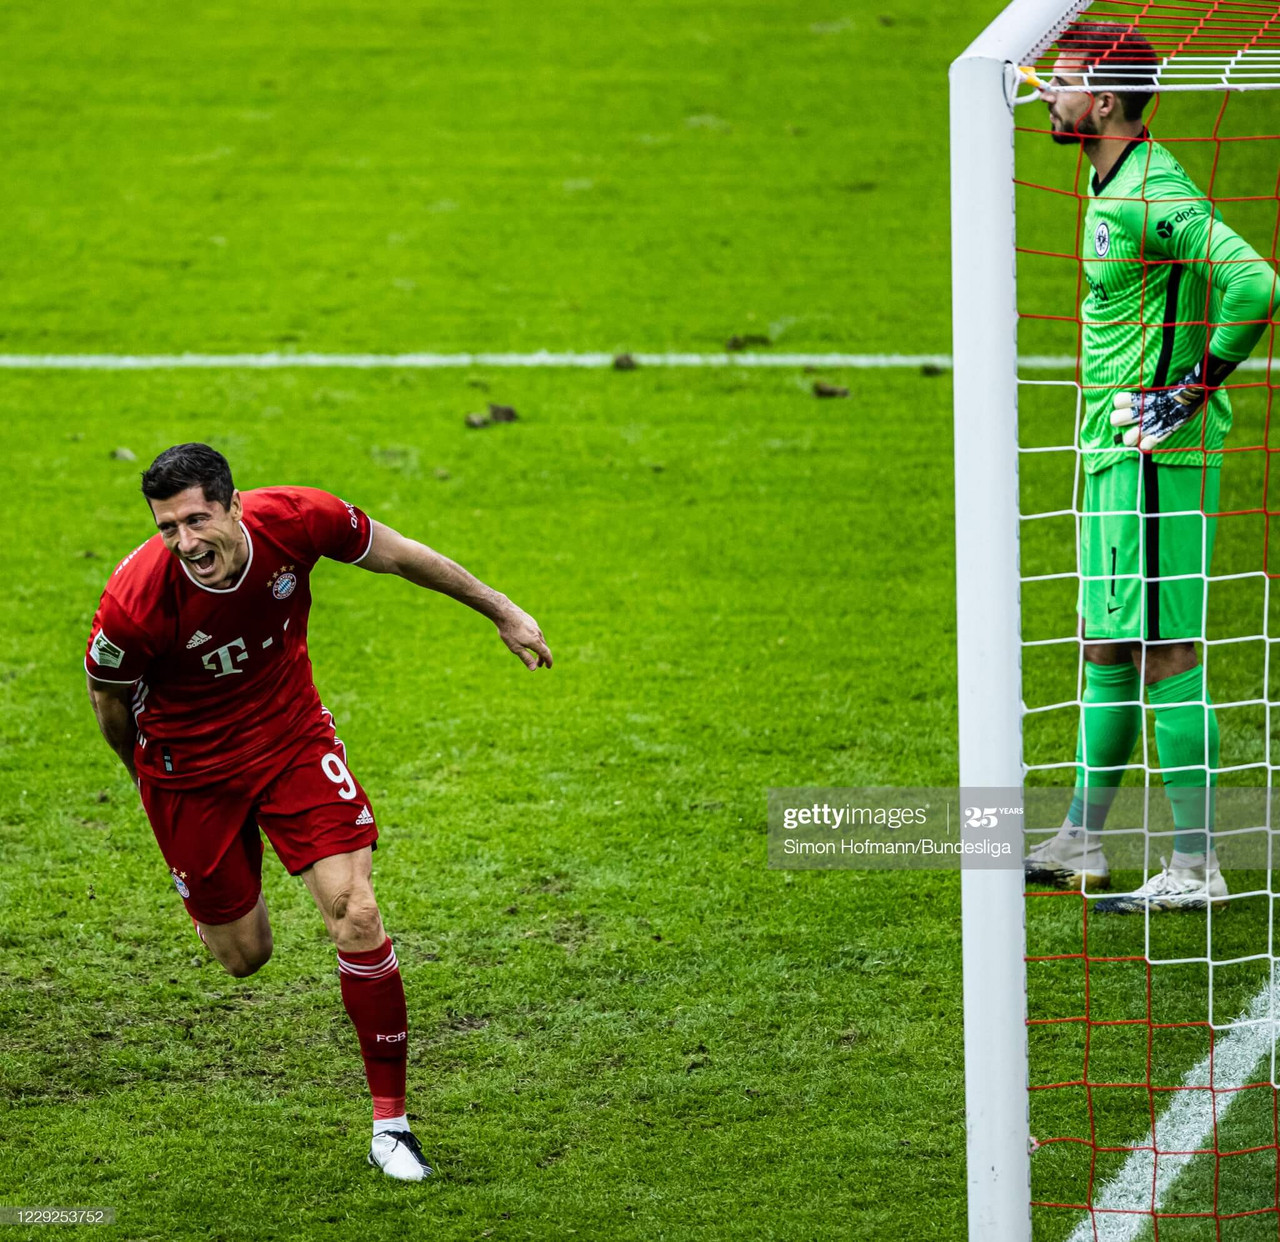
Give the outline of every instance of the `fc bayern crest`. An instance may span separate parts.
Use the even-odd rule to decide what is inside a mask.
[[[290,572],[283,572],[272,582],[272,594],[278,600],[283,600],[289,597],[295,589],[297,584],[296,576]]]
[[[180,872],[171,869],[171,873],[174,884],[181,897],[185,899],[190,898],[190,892],[188,886],[184,883],[185,872]]]
[[[1095,231],[1094,238],[1095,251],[1098,257],[1105,257],[1109,250],[1110,241],[1108,224],[1104,221],[1099,223]]]

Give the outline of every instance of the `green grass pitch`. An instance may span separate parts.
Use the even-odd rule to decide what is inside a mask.
[[[114,1206],[116,1239],[890,1238],[910,1242],[963,1237],[965,1205],[958,880],[951,874],[766,870],[764,796],[769,785],[952,785],[956,774],[950,379],[904,372],[474,370],[0,374],[7,582],[0,618],[0,1204]],[[761,332],[786,351],[949,351],[946,65],[997,10],[997,4],[601,4],[92,5],[78,1],[6,12],[6,223],[0,234],[0,351],[8,353],[481,350],[719,350],[730,335]],[[527,675],[474,613],[395,581],[328,564],[316,571],[311,649],[318,685],[379,814],[374,884],[403,968],[410,1012],[409,1113],[439,1176],[426,1186],[395,1186],[364,1165],[370,1116],[355,1039],[339,999],[333,950],[306,893],[269,854],[263,881],[277,939],[273,962],[244,982],[223,974],[195,938],[128,782],[96,734],[79,669],[88,623],[110,566],[149,533],[136,470],[161,448],[194,437],[226,451],[243,488],[287,481],[327,487],[459,560],[535,614],[557,658],[553,672]],[[1080,915],[1070,898],[1033,908],[1033,952],[1072,952]],[[1082,1054],[1076,1030],[1032,1034],[1033,1082],[1066,1079]],[[1067,968],[1031,974],[1032,1009],[1078,1012],[1083,981]],[[1034,1165],[1038,1194],[1079,1194],[1080,1162],[1045,1148]],[[1039,1136],[1079,1125],[1079,1099],[1065,1091],[1034,1101]],[[1258,987],[1255,968],[1215,981],[1215,1018],[1238,1011]],[[1207,1011],[1205,971],[1169,978],[1169,1013]],[[1189,1170],[1172,1210],[1196,1212],[1213,1193],[1211,1160]],[[1261,904],[1227,923],[1216,953],[1266,937]],[[1110,1134],[1140,1137],[1144,1101],[1125,1097],[1104,1111]],[[476,432],[462,420],[489,400],[516,406],[520,421]],[[1193,1035],[1169,1043],[1164,1068],[1175,1082],[1204,1052]],[[1264,1140],[1268,1117],[1251,1100],[1234,1114],[1242,1148]],[[1252,1204],[1259,1173],[1241,1162],[1222,1181],[1233,1204]],[[1265,749],[1252,716],[1224,735],[1224,755]],[[1073,722],[1058,717],[1032,739],[1046,753],[1070,750]],[[1192,954],[1205,929],[1186,921],[1169,930],[1169,955]],[[1260,678],[1242,651],[1222,675],[1244,695]],[[1118,971],[1107,994],[1119,1013],[1141,999]],[[815,377],[849,385],[850,401],[815,401]],[[1227,555],[1247,564],[1257,532],[1242,522]],[[1066,1237],[1074,1215],[1038,1217],[1037,1237]],[[1029,620],[1059,626],[1062,606],[1028,599]],[[1133,951],[1132,923],[1093,946]],[[1029,684],[1048,694],[1068,671],[1045,668]],[[1122,1069],[1133,1050],[1118,1043],[1095,1066]],[[1195,1219],[1161,1237],[1212,1238]],[[1062,484],[1029,478],[1027,502]]]
[[[902,1228],[902,1169],[959,1221],[962,1158],[954,879],[765,871],[762,791],[784,770],[791,781],[922,778],[948,756],[936,704],[951,692],[935,635],[913,626],[951,554],[930,538],[906,485],[890,509],[855,499],[871,462],[848,415],[828,415],[787,375],[535,373],[395,376],[164,376],[27,378],[7,386],[29,493],[6,635],[5,1006],[3,1061],[15,1193],[119,1203],[127,1236],[325,1236],[351,1229],[393,1238],[409,1214],[452,1236],[655,1236],[736,1229],[751,1237],[835,1236],[843,1212]],[[318,571],[312,641],[317,680],[384,824],[374,880],[403,964],[411,1011],[410,1109],[443,1176],[423,1194],[384,1185],[362,1163],[368,1117],[360,1066],[338,997],[332,949],[303,889],[274,864],[265,881],[278,939],[273,963],[243,984],[226,977],[195,940],[127,783],[94,735],[75,664],[108,561],[146,531],[133,465],[107,459],[117,404],[134,408],[129,437],[144,455],[172,438],[194,402],[225,411],[207,430],[237,461],[242,481],[341,479],[344,495],[455,554],[535,610],[558,658],[552,673],[526,674],[476,615],[398,583],[334,565]],[[893,652],[841,658],[884,613],[856,589],[870,557],[906,640]],[[521,411],[521,422],[475,433],[462,425],[477,381]],[[916,381],[856,377],[871,405],[902,404]],[[911,668],[908,696],[869,702],[862,675],[886,687]],[[923,554],[910,564],[888,550],[905,520]],[[280,419],[261,412],[289,409],[309,439],[304,462]]]

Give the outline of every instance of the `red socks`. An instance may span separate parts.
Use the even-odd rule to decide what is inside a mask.
[[[389,937],[379,949],[357,952],[338,951],[338,962],[343,1003],[358,1035],[368,1083],[373,1099],[375,1121],[406,1114],[407,1014],[403,985],[392,943]]]

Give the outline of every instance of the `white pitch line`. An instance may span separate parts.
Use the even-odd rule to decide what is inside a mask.
[[[280,353],[133,355],[106,354],[64,355],[0,355],[0,369],[29,370],[110,370],[344,368],[353,369],[560,368],[602,369],[614,366],[615,354],[537,351],[532,353],[416,353],[378,354]],[[639,367],[730,368],[798,368],[803,366],[864,369],[935,367],[949,369],[952,363],[948,355],[851,354],[843,353],[732,353],[709,354],[689,353],[638,353],[630,355]]]
[[[1267,1063],[1265,1077],[1270,1078],[1276,1000],[1280,1000],[1280,985],[1267,985],[1253,998],[1246,1012],[1215,1045],[1213,1056],[1213,1090],[1183,1090],[1172,1092],[1173,1100],[1155,1122],[1161,1151],[1183,1153],[1212,1146],[1215,1115],[1219,1127],[1234,1100],[1265,1057]],[[1094,1209],[1112,1209],[1093,1213],[1079,1222],[1068,1242],[1116,1242],[1130,1242],[1150,1225],[1153,1201],[1157,1209],[1194,1156],[1189,1154],[1163,1155],[1154,1161],[1155,1137],[1148,1131],[1142,1148],[1133,1150],[1120,1170],[1095,1198]],[[1211,1062],[1208,1055],[1184,1075],[1183,1087],[1208,1087]]]
[[[125,371],[203,369],[369,369],[552,368],[606,369],[614,366],[616,355],[602,352],[537,352],[527,353],[401,353],[394,354],[268,353],[213,354],[191,353],[142,355],[122,354],[57,354],[35,355],[0,354],[0,370],[68,370]],[[950,355],[819,353],[730,353],[638,353],[630,355],[640,368],[799,368],[888,369],[953,368]],[[1020,370],[1075,370],[1076,359],[1070,356],[1024,355],[1019,358]],[[1269,358],[1244,360],[1239,371],[1268,371]]]

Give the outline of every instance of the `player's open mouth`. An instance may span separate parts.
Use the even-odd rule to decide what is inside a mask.
[[[190,557],[186,558],[189,565],[201,576],[206,576],[214,571],[216,559],[216,553],[213,549],[196,557]]]

